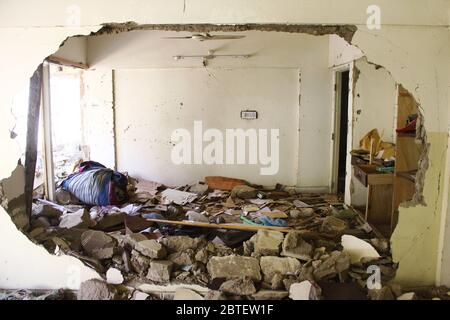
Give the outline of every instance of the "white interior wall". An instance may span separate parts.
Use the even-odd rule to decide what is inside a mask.
[[[87,60],[87,38],[83,36],[79,37],[75,37],[69,38],[65,41],[64,45],[59,48],[57,52],[54,53],[54,56],[66,59],[74,62],[86,64]]]
[[[134,31],[117,34],[96,36],[88,38],[88,63],[94,68],[112,68],[116,70],[115,93],[119,170],[135,173],[148,179],[159,179],[163,182],[179,183],[196,181],[207,175],[228,175],[250,179],[252,182],[273,185],[278,182],[299,186],[305,189],[326,191],[329,187],[330,176],[331,104],[331,77],[328,69],[329,49],[328,35],[319,37],[302,34],[250,31],[237,33],[247,37],[232,41],[216,41],[170,40],[165,37],[189,35],[184,32]],[[175,118],[180,112],[176,100],[189,100],[192,106],[181,108],[185,111],[202,109],[206,103],[209,107],[195,119],[213,123],[219,108],[226,110],[227,118],[220,123],[219,129],[232,128],[283,128],[281,136],[280,173],[274,176],[259,176],[259,166],[251,165],[221,166],[199,165],[174,166],[170,160],[168,141],[173,128],[183,127],[192,128],[193,120],[185,114],[180,121]],[[135,121],[151,121],[151,115],[167,111],[163,109],[150,110],[142,106],[160,105],[164,102],[174,114],[164,130],[138,131],[151,137],[136,137],[141,143],[129,143],[133,138],[129,129],[125,135],[122,131],[128,126],[133,127]],[[206,70],[199,59],[174,60],[172,56],[183,54],[206,54],[211,48],[218,54],[252,53],[252,57],[248,59],[214,59],[209,61]],[[262,118],[256,121],[239,121],[239,111],[247,108],[259,110]],[[126,109],[126,105],[136,103],[141,105],[133,118]],[[143,77],[143,68],[148,71],[148,77]],[[284,80],[281,74],[289,75],[289,81]],[[158,162],[154,157],[164,151]],[[123,74],[127,75],[126,81],[119,79]],[[290,111],[279,113],[286,106]],[[149,163],[158,163],[153,170]],[[179,171],[176,177],[171,174],[175,171]],[[185,80],[177,81],[178,75]],[[191,123],[182,122],[188,118]],[[147,168],[144,175],[143,164]],[[133,73],[136,68],[142,70]],[[152,90],[156,85],[159,90]]]
[[[83,138],[90,160],[97,161],[110,168],[116,168],[115,153],[115,149],[113,95],[113,74],[112,70],[99,68],[101,69],[92,69],[86,70],[83,74],[83,87],[82,116],[83,126],[82,130]]]
[[[298,132],[298,69],[288,69],[255,68],[249,69],[219,69],[197,68],[195,69],[165,69],[121,70],[115,71],[115,97],[118,167],[122,171],[127,171],[133,176],[157,181],[171,185],[177,185],[197,182],[209,175],[218,175],[242,178],[257,184],[273,185],[277,182],[289,185],[296,185]],[[191,134],[194,142],[194,121],[203,121],[203,131],[212,128],[220,130],[225,137],[225,129],[279,129],[280,160],[278,173],[273,176],[260,175],[260,164],[230,165],[185,164],[175,165],[171,160],[171,151],[175,142],[170,140],[172,132],[179,128],[187,129]],[[252,109],[258,111],[258,120],[240,120],[240,110]],[[192,156],[195,149],[192,145]],[[204,142],[204,147],[210,143]]]
[[[358,59],[364,56],[364,53],[357,47],[351,45],[346,41],[340,37],[336,35],[329,35],[329,64],[330,68],[334,68],[353,61]]]
[[[382,140],[388,142],[395,142],[394,128],[396,97],[396,84],[391,75],[384,69],[368,63],[366,59],[363,58],[356,61],[354,65],[359,71],[358,79],[354,85],[353,104],[353,129],[352,131],[353,149],[358,149],[360,141],[366,133],[376,128],[378,131]],[[367,188],[362,185],[358,180],[354,178],[352,172],[349,173],[352,174],[351,203],[358,206],[365,205],[367,198]]]

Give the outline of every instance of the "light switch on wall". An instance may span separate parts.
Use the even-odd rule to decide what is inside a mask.
[[[254,120],[258,118],[258,112],[255,110],[245,110],[241,111],[241,118],[247,120]]]

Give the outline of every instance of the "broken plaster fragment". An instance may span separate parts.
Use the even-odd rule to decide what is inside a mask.
[[[107,283],[110,284],[122,284],[124,280],[121,271],[115,268],[109,268],[106,274]]]
[[[290,286],[289,291],[289,297],[293,300],[319,300],[320,294],[321,296],[321,291],[319,287],[312,282],[306,280],[299,283],[294,283]]]
[[[347,252],[350,256],[351,260],[351,263],[360,262],[361,258],[379,258],[380,256],[377,251],[373,248],[374,247],[367,242],[356,237],[351,235],[343,235],[341,238],[341,243],[343,247],[343,252]]]

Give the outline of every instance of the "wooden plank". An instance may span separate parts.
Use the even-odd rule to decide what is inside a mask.
[[[25,206],[27,215],[31,216],[32,209],[33,191],[36,166],[37,156],[37,150],[39,126],[39,119],[41,99],[41,87],[43,66],[41,64],[36,70],[30,80],[29,93],[29,100],[27,122],[26,150],[25,157]]]
[[[371,185],[369,192],[369,197],[367,217],[367,221],[375,225],[384,225],[382,224],[390,225],[391,221],[392,203],[393,189],[392,185]]]
[[[52,133],[51,110],[50,76],[50,72],[48,63],[44,63],[43,67],[42,76],[42,106],[44,142],[43,149],[45,169],[45,178],[47,200],[54,201],[55,191],[55,184],[54,169],[53,154]]]
[[[217,224],[208,223],[192,221],[178,221],[158,219],[152,219],[148,218],[145,220],[151,222],[174,225],[178,225],[196,227],[216,229],[225,229],[246,231],[250,231],[267,230],[284,232],[286,233],[291,231],[295,231],[295,229],[286,227],[261,226],[242,224],[231,223]]]
[[[368,185],[389,185],[393,183],[393,173],[380,173],[378,174],[370,174],[368,175],[368,179],[367,181]]]
[[[393,173],[380,173],[376,171],[376,165],[354,165],[354,175],[364,186],[373,185],[384,185],[384,184],[388,185],[393,183]]]

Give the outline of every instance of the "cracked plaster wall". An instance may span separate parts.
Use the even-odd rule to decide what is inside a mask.
[[[414,0],[380,1],[383,24],[381,30],[368,30],[365,24],[367,19],[366,8],[372,1],[341,1],[321,0],[285,1],[282,6],[272,1],[197,1],[174,1],[168,5],[166,1],[158,0],[150,1],[130,0],[115,4],[103,0],[94,2],[83,0],[77,1],[80,27],[67,26],[73,14],[73,1],[18,1],[4,0],[0,5],[0,40],[3,44],[0,63],[0,84],[3,93],[0,97],[0,149],[8,151],[1,156],[0,179],[9,177],[16,166],[20,155],[17,144],[10,139],[9,132],[13,119],[10,114],[9,107],[12,96],[26,83],[39,63],[51,53],[56,51],[63,40],[72,35],[86,34],[97,31],[102,23],[134,21],[138,23],[208,23],[219,24],[234,23],[353,24],[357,29],[351,42],[366,54],[368,61],[381,65],[391,72],[394,80],[410,91],[422,106],[430,149],[429,154],[429,167],[425,176],[424,198],[427,205],[400,209],[399,224],[392,238],[394,259],[400,262],[398,282],[432,284],[437,279],[449,286],[450,278],[448,264],[441,266],[441,260],[449,262],[450,246],[444,240],[450,232],[446,224],[449,172],[449,164],[446,158],[448,141],[449,79],[449,2],[444,0],[424,1]],[[85,277],[95,276],[76,259],[67,257],[56,257],[46,253],[44,249],[33,245],[24,235],[18,232],[5,211],[0,208],[0,246],[1,260],[0,287],[50,288],[68,286],[68,271],[72,265],[78,266]]]

